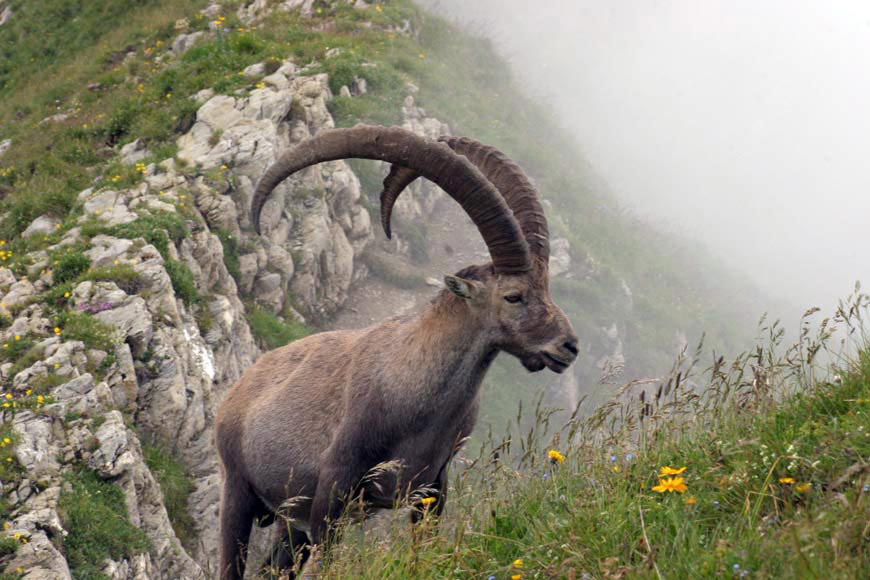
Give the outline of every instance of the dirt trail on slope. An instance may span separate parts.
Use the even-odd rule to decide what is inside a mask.
[[[469,265],[489,262],[489,255],[479,234],[471,221],[455,201],[442,194],[427,223],[427,248],[430,259],[424,264],[410,264],[421,271],[427,277],[441,282],[445,274],[451,274]],[[413,289],[399,288],[375,275],[371,275],[352,286],[347,300],[327,328],[332,329],[362,328],[394,315],[420,311],[439,292],[440,288],[428,285]],[[376,245],[386,237],[380,227],[376,225]],[[401,230],[394,224],[394,231],[401,237]],[[396,255],[394,259],[407,263],[406,259]],[[374,224],[379,224],[378,216],[372,216]]]

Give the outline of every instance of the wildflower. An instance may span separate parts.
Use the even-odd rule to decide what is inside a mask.
[[[511,580],[521,580],[522,576],[521,574],[516,574],[511,576]]]
[[[266,88],[265,87],[265,83],[261,81],[262,82],[258,82],[255,86],[255,88],[260,89]]]
[[[4,522],[3,527],[4,530],[8,530],[11,527],[9,523],[8,522]]]
[[[863,487],[863,491],[866,492],[870,491],[870,484],[865,484]]]
[[[14,338],[15,341],[19,341],[20,340],[20,336],[19,335],[15,335]]]
[[[418,58],[422,60],[423,59],[425,59],[425,55],[423,53],[419,53],[418,56]]]
[[[779,483],[789,485],[796,483],[794,479],[790,477],[781,477],[783,478],[779,478]]]
[[[610,457],[610,461],[613,462],[617,461],[617,456],[615,455],[611,455]]]
[[[21,538],[21,534],[19,533],[14,533],[13,536],[13,538],[17,540]]]
[[[7,445],[11,443],[11,439],[8,437],[4,437],[3,439],[3,443]]]
[[[225,165],[221,165],[220,169],[221,171],[225,171],[229,168]]]
[[[68,291],[64,293],[64,298],[69,298],[70,296],[70,291],[69,293]]]
[[[720,504],[721,503],[717,500],[713,500],[712,503],[715,506],[719,506]]]
[[[548,456],[551,462],[555,464],[561,464],[565,458],[563,454],[556,450],[551,450],[548,452]]]
[[[37,398],[37,403],[40,404],[44,403],[44,398],[42,395],[38,395]]]
[[[11,457],[7,457],[6,459],[6,463],[7,462],[11,463],[12,462],[12,458]]]
[[[55,327],[54,330],[55,335],[58,335],[58,337],[61,333],[61,329],[59,327]]]
[[[697,504],[697,499],[694,497],[690,497],[686,499],[686,504],[689,505],[693,505]]]
[[[514,568],[521,569],[523,568],[524,564],[523,560],[521,559],[516,559],[512,564]]]
[[[673,478],[660,479],[659,485],[652,487],[652,490],[658,493],[674,492],[683,493],[687,490],[687,488],[682,477],[673,477]]]
[[[666,466],[661,467],[659,477],[671,476],[676,475],[680,475],[687,469],[685,466],[679,469],[676,469]]]
[[[800,493],[805,493],[809,491],[811,489],[812,485],[811,483],[805,483],[803,484],[798,485],[794,488]]]
[[[421,499],[421,504],[425,507],[423,508],[428,508],[428,506],[435,502],[435,498],[433,497],[428,497]]]
[[[627,453],[625,457],[626,460],[629,461],[633,460],[634,456],[632,453]]]
[[[115,264],[116,266],[120,264],[120,261],[119,260],[115,260],[114,262],[114,266]]]
[[[620,471],[620,467],[618,465],[614,465],[612,469],[615,473],[618,473]]]
[[[11,405],[7,402],[5,403],[3,403],[2,407],[5,408],[9,408],[10,406]]]
[[[27,389],[25,394],[27,395],[25,396],[30,396],[32,393],[32,389]]]
[[[6,394],[5,397],[8,401],[9,400],[13,399],[13,395],[9,394]]]

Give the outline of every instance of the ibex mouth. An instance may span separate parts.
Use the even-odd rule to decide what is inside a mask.
[[[558,374],[560,374],[566,370],[571,364],[546,352],[542,352],[543,358],[546,365],[549,369]]]

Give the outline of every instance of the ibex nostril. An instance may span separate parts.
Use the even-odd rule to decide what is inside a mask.
[[[563,348],[570,352],[575,356],[578,354],[578,350],[577,341],[573,340],[569,340],[571,341],[567,341],[563,344]]]

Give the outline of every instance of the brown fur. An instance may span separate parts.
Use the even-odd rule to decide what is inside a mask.
[[[296,498],[293,509],[286,512],[297,529],[308,527],[314,545],[324,542],[350,493],[360,493],[372,507],[392,506],[399,492],[428,487],[437,495],[446,478],[446,468],[458,442],[470,433],[476,420],[480,383],[494,358],[501,349],[517,356],[531,372],[548,367],[560,373],[576,358],[576,335],[561,310],[551,302],[546,282],[537,275],[497,275],[490,265],[469,268],[446,280],[450,290],[443,290],[419,316],[395,317],[365,329],[316,334],[263,355],[239,380],[220,406],[216,423],[216,440],[225,480],[221,506],[222,579],[242,578],[245,550],[253,519],[275,513],[288,498]],[[393,459],[402,463],[401,471],[379,477],[380,488],[359,482],[374,466]],[[508,296],[522,296],[520,304],[506,302]],[[305,535],[294,533],[293,542],[304,543]],[[443,495],[436,506],[443,509]]]

